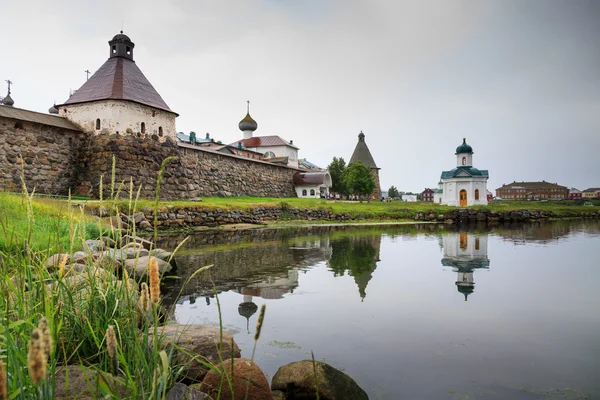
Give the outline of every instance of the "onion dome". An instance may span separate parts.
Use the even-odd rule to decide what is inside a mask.
[[[10,94],[6,94],[8,95],[2,100],[2,104],[6,106],[12,106],[14,105],[14,101],[11,97]]]
[[[239,123],[239,129],[242,131],[256,131],[258,127],[257,122],[251,117],[249,113],[247,113],[247,114]]]
[[[56,104],[53,105],[53,106],[49,108],[48,112],[51,114],[59,114],[59,112],[57,108],[56,109]]]
[[[466,153],[473,154],[473,150],[471,146],[466,143],[466,138],[463,138],[463,143],[459,146],[456,149],[456,154]]]

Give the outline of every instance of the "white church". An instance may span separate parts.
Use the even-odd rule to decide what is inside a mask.
[[[473,167],[473,150],[471,146],[467,144],[465,137],[462,144],[456,148],[457,166],[451,170],[442,172],[440,181],[437,189],[434,195],[434,202],[438,204],[453,206],[463,206],[484,205],[488,205],[487,194],[487,181],[489,177],[487,170],[480,170]]]

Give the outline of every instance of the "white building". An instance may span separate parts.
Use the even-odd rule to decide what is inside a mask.
[[[80,126],[84,131],[90,133],[131,134],[140,137],[151,137],[163,142],[167,138],[176,139],[175,118],[179,115],[171,110],[141,71],[133,59],[134,42],[121,32],[108,42],[110,51],[108,60],[86,81],[80,89],[73,93],[65,103],[51,108],[49,113],[57,113]]]
[[[252,136],[258,127],[257,122],[250,116],[248,107],[246,116],[239,122],[239,128],[243,133],[244,138],[229,145],[236,147],[241,146],[246,149],[262,153],[264,154],[263,159],[267,161],[282,163],[294,168],[299,168],[298,157],[298,147],[294,146],[293,141],[287,141],[277,135],[263,136]]]
[[[480,170],[473,167],[473,151],[471,146],[466,143],[466,139],[463,139],[463,143],[456,148],[457,167],[451,170],[442,172],[441,177],[441,186],[434,196],[439,204],[454,206],[462,206],[487,205],[487,181],[489,177],[487,170]],[[440,189],[442,193],[438,193]]]
[[[407,202],[417,202],[417,195],[411,194],[405,194],[401,196],[402,201]]]
[[[473,275],[475,269],[488,269],[490,262],[488,258],[488,250],[487,235],[477,235],[464,232],[460,233],[447,233],[442,236],[443,256],[441,262],[444,267],[451,267],[453,271],[457,273],[457,279],[455,284],[459,293],[463,294],[466,302],[469,294],[473,293],[475,285]]]
[[[298,198],[319,198],[322,196],[328,196],[332,183],[331,177],[328,171],[316,171],[314,172],[296,172],[293,177],[294,183]]]

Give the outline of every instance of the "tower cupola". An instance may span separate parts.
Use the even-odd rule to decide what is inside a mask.
[[[472,159],[473,155],[473,150],[471,146],[466,143],[466,138],[463,138],[463,143],[456,148],[457,163],[457,167],[472,167],[473,165]]]
[[[113,39],[108,42],[110,46],[110,53],[109,58],[119,57],[123,57],[133,61],[133,49],[135,45],[127,35],[123,34],[123,31],[120,31],[120,33],[114,36]]]
[[[239,128],[244,134],[244,139],[252,138],[253,132],[257,130],[258,126],[256,121],[250,116],[249,111],[249,101],[247,101],[247,114],[239,123]]]

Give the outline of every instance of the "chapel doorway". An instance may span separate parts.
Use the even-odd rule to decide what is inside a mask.
[[[463,189],[464,190],[461,190],[459,194],[460,198],[460,206],[467,206],[467,191]]]

